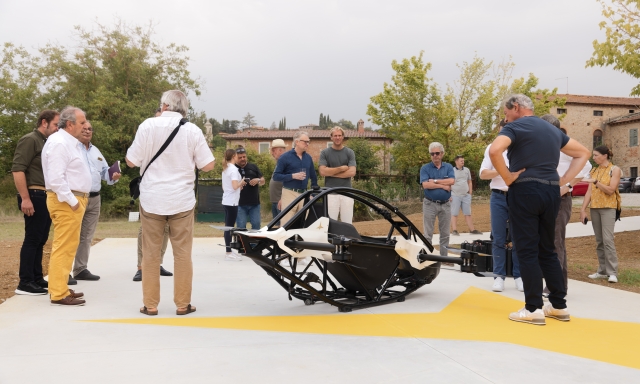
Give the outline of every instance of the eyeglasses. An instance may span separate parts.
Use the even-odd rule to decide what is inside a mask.
[[[430,152],[430,156],[439,156],[441,153],[442,152]]]
[[[84,128],[84,130],[91,132],[92,132],[93,129],[91,127],[89,128]]]
[[[239,154],[246,153],[246,149],[244,148],[240,148],[236,150],[236,153]]]
[[[311,143],[310,142],[310,140],[298,140],[307,144]]]

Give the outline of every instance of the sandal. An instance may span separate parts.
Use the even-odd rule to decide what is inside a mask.
[[[157,309],[154,311],[149,310],[145,305],[144,307],[140,309],[140,313],[150,316],[154,316],[158,315],[158,311]]]
[[[186,308],[187,309],[180,310],[182,309],[177,309],[176,312],[177,315],[186,315],[190,313],[192,313],[196,311],[196,307],[192,307],[190,303]]]

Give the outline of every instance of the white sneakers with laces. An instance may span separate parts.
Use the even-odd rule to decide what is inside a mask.
[[[537,325],[546,325],[545,314],[541,309],[537,309],[533,312],[529,312],[524,306],[522,309],[516,312],[510,313],[509,319],[513,321],[522,322]]]
[[[587,278],[596,279],[604,279],[608,277],[607,275],[602,275],[597,272],[587,276],[589,277]]]
[[[524,292],[523,282],[521,277],[519,277],[514,279],[515,285],[517,290],[521,292]]]
[[[492,291],[497,292],[502,292],[504,289],[504,278],[500,277],[496,277],[494,280],[493,286],[492,287]]]
[[[554,308],[552,304],[548,304],[543,307],[543,312],[545,317],[548,317],[556,319],[562,321],[570,321],[570,315],[567,308],[563,309],[558,309]]]
[[[608,279],[608,282],[611,283],[618,283],[618,280],[616,276],[614,275],[610,275]]]
[[[238,254],[237,250],[233,249],[231,253],[227,253],[225,257],[225,261],[242,261],[242,257]]]

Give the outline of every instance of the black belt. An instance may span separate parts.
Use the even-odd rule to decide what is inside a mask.
[[[559,181],[553,181],[535,178],[529,177],[525,178],[519,178],[514,181],[514,183],[531,182],[531,181],[540,183],[548,185],[552,185],[559,186]]]
[[[501,194],[506,196],[507,195],[507,191],[503,191],[498,189],[491,189],[492,192],[495,193]]]
[[[307,191],[304,189],[297,189],[293,188],[283,187],[285,189],[293,191],[297,193],[304,193]]]
[[[100,192],[90,192],[89,195],[89,197],[95,197],[100,195]]]
[[[449,202],[449,200],[441,201],[443,200],[433,200],[429,198],[425,197],[425,199],[434,203],[440,204],[444,204]]]

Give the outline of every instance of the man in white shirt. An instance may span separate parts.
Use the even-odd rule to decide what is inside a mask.
[[[42,151],[42,163],[47,193],[47,207],[51,217],[54,228],[54,235],[49,268],[49,292],[52,305],[71,306],[85,305],[85,301],[79,298],[84,294],[68,289],[68,279],[79,242],[82,221],[91,187],[91,174],[78,145],[78,138],[81,134],[86,121],[85,113],[77,108],[69,106],[61,112],[58,126],[60,130],[49,137]]]
[[[506,268],[507,256],[507,249],[505,246],[507,242],[507,234],[509,222],[509,211],[507,203],[507,195],[508,187],[502,178],[495,169],[489,156],[489,150],[491,145],[488,145],[485,151],[483,160],[480,169],[480,178],[484,180],[491,180],[490,184],[491,194],[490,201],[491,231],[493,239],[492,250],[493,272],[495,276],[492,290],[496,292],[500,292],[504,290],[504,283],[507,272]],[[512,273],[517,290],[522,291],[524,290],[523,284],[520,273],[518,260],[515,245],[512,248],[512,263],[513,269]],[[504,151],[503,157],[507,165],[510,163],[507,157],[507,151]],[[506,124],[503,119],[501,126]]]
[[[574,185],[581,181],[584,177],[588,176],[592,167],[591,163],[587,161],[585,165],[578,175],[570,182],[562,186],[560,191],[561,197],[560,205],[555,224],[555,235],[554,242],[555,250],[558,256],[564,278],[565,288],[568,289],[567,253],[565,245],[566,227],[571,217],[572,207],[572,199],[571,192]],[[559,175],[563,176],[569,168],[573,158],[561,152],[557,169]],[[540,117],[562,131],[560,121],[552,115],[548,114]],[[548,297],[550,290],[545,286],[543,290],[543,296]]]
[[[114,172],[112,178],[109,175],[109,165],[98,148],[91,143],[93,132],[93,127],[88,120],[82,130],[82,134],[78,137],[80,150],[89,168],[91,175],[91,187],[87,204],[82,222],[80,237],[80,243],[76,252],[73,271],[75,280],[81,280],[96,281],[100,279],[100,276],[92,274],[87,268],[91,244],[93,238],[100,214],[101,200],[100,196],[101,182],[102,180],[106,181],[108,185],[112,185],[118,181],[120,177],[120,173]]]
[[[178,90],[164,92],[161,99],[162,114],[158,117],[147,119],[139,127],[134,140],[126,155],[127,164],[131,167],[141,167],[141,174],[145,172],[140,185],[140,212],[142,228],[142,246],[143,250],[142,269],[143,307],[140,312],[149,315],[157,315],[160,298],[160,255],[164,227],[168,223],[174,258],[174,300],[178,315],[184,315],[195,312],[196,308],[190,304],[191,299],[193,270],[191,257],[193,238],[195,195],[194,191],[195,167],[206,173],[214,168],[214,158],[201,130],[195,125],[188,122],[181,126],[173,140],[163,153],[147,168],[151,160],[187,113],[189,106],[189,102],[185,94]]]

